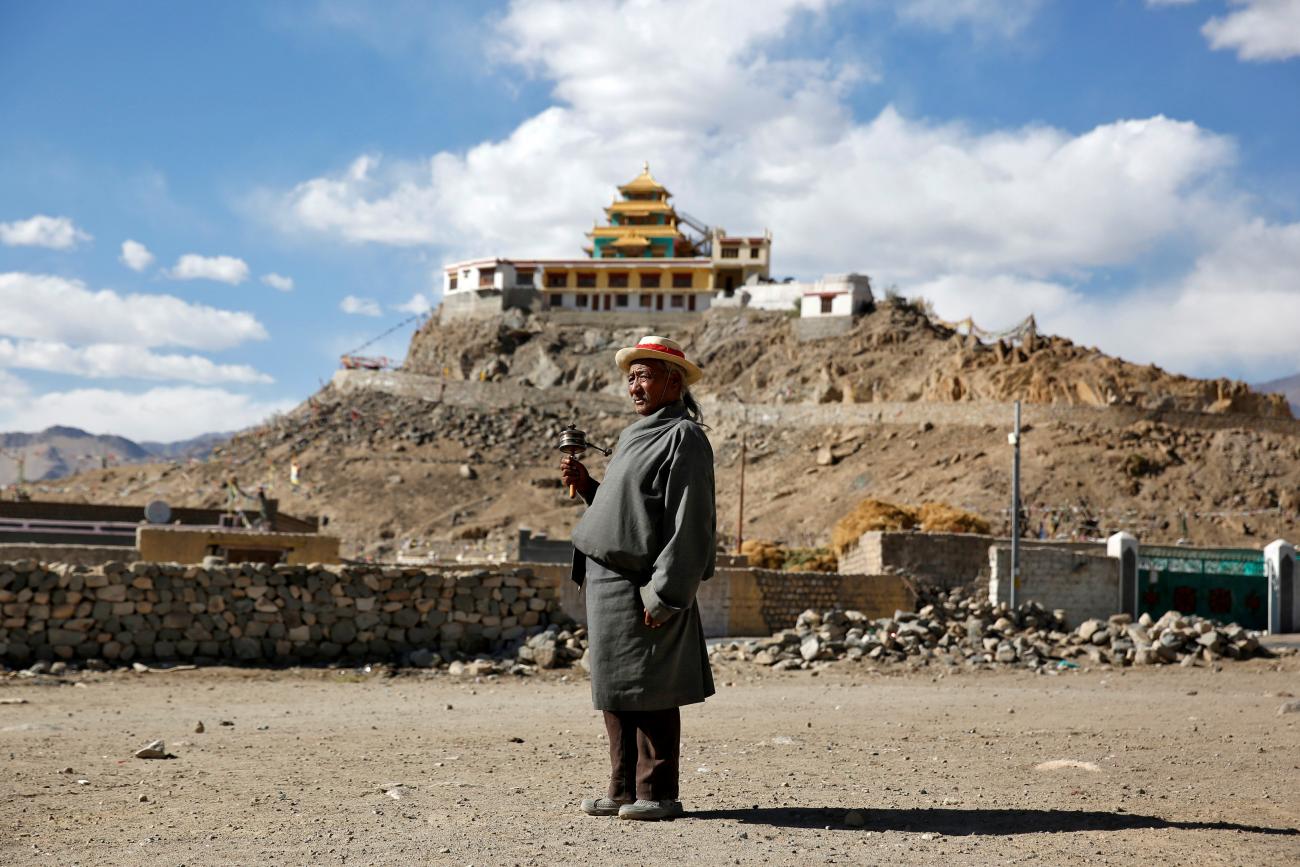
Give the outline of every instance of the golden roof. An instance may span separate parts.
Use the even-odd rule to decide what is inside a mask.
[[[663,237],[683,237],[682,233],[675,227],[671,225],[611,225],[595,227],[588,233],[588,237],[613,237],[636,236]]]
[[[675,211],[672,206],[661,200],[619,200],[604,208],[608,212],[613,212],[633,214],[643,214],[669,212]]]
[[[650,174],[648,162],[643,164],[643,172],[631,181],[617,188],[622,192],[629,193],[661,192],[667,194],[667,190]]]
[[[645,237],[638,235],[629,235],[620,238],[609,245],[615,247],[643,247],[648,246],[650,242]]]

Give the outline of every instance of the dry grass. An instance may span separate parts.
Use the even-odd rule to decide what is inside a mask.
[[[933,502],[923,504],[920,508],[918,514],[920,529],[927,532],[964,533],[987,535],[991,533],[991,526],[988,521],[972,513],[957,509],[945,503]]]
[[[917,529],[928,532],[988,534],[992,531],[989,523],[975,514],[955,508],[945,503],[931,502],[918,506],[902,505],[874,499],[867,499],[860,502],[854,509],[837,521],[832,530],[832,549],[837,556],[855,544],[863,533],[873,531],[901,531]]]

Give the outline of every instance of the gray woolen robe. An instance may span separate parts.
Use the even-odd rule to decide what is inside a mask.
[[[703,701],[715,692],[696,597],[700,582],[713,575],[715,560],[715,498],[713,452],[702,428],[686,417],[684,404],[679,400],[628,426],[620,436],[605,475],[573,533],[575,582],[585,584],[593,705],[600,710],[660,710]],[[664,625],[654,629],[644,626],[644,611]]]

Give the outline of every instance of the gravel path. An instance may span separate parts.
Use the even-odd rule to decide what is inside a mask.
[[[1203,865],[1300,863],[1300,713],[1277,712],[1300,688],[1300,657],[1191,669],[1068,672],[1048,677],[1015,670],[950,675],[838,665],[819,673],[775,673],[733,663],[716,669],[721,694],[684,714],[683,796],[688,817],[660,824],[588,818],[576,812],[577,800],[604,787],[608,754],[581,675],[474,681],[424,673],[388,677],[354,671],[213,669],[170,673],[82,675],[74,685],[0,679],[0,864],[646,864],[808,864],[1133,863],[1137,858]],[[144,761],[131,753],[157,737],[176,758]]]

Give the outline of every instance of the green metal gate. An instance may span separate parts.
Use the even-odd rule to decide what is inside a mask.
[[[1197,615],[1225,623],[1235,622],[1247,628],[1263,630],[1267,628],[1267,580],[1262,552],[1248,549],[1193,549],[1173,547],[1141,547],[1139,551],[1137,596],[1139,613],[1147,613],[1155,619],[1170,610]]]

